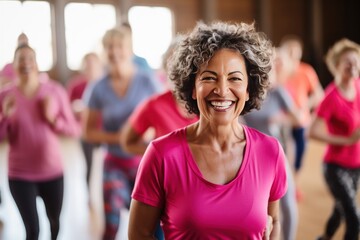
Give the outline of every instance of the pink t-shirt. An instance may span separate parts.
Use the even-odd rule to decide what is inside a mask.
[[[355,81],[356,91],[356,97],[354,101],[346,100],[340,93],[334,83],[329,84],[325,91],[325,97],[319,105],[316,111],[316,114],[325,121],[329,132],[336,135],[346,136],[350,136],[356,129],[360,127],[360,79]],[[330,163],[334,163],[347,168],[360,168],[360,140],[358,142],[352,145],[344,146],[328,145],[325,154],[324,161]]]
[[[6,64],[0,72],[0,77],[2,77],[9,81],[11,81],[15,80],[17,76],[12,63],[7,63],[9,64]]]
[[[67,87],[68,94],[70,99],[70,102],[72,102],[75,100],[83,99],[82,98],[83,94],[89,81],[88,80],[85,75],[79,74],[69,80]]]
[[[63,173],[63,169],[61,156],[62,156],[58,139],[59,134],[70,136],[79,136],[80,132],[80,128],[72,113],[66,91],[61,85],[51,80],[47,81],[42,81],[36,94],[31,98],[24,96],[15,85],[11,85],[0,91],[0,103],[8,96],[14,97],[15,101],[15,112],[10,118],[4,118],[2,114],[2,106],[0,106],[0,140],[7,139],[10,147],[9,150],[8,175],[10,179],[19,179],[35,181],[47,180],[59,176]],[[42,101],[47,96],[51,96],[52,111],[57,117],[56,123],[53,127],[44,120],[41,108]]]
[[[185,117],[180,113],[177,105],[173,95],[171,91],[167,91],[167,92],[154,96],[149,99],[141,104],[133,113],[130,118],[130,123],[136,132],[141,135],[149,128],[152,127],[155,129],[155,137],[162,136],[175,130],[186,126],[195,122],[198,120],[198,116],[193,116]]]
[[[254,129],[244,126],[247,144],[242,164],[236,177],[230,183],[223,185],[214,184],[204,179],[194,159],[186,140],[186,128],[179,129],[169,134],[152,141],[140,163],[132,196],[135,199],[148,205],[163,209],[161,223],[166,239],[218,239],[261,240],[266,226],[268,202],[275,201],[281,198],[285,193],[287,188],[285,164],[285,156],[281,147],[277,140]]]

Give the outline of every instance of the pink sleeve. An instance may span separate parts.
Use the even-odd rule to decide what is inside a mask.
[[[157,154],[157,152],[153,144],[150,143],[140,163],[138,170],[134,188],[132,195],[132,198],[143,203],[151,206],[160,208],[163,204],[163,176],[162,172],[163,167]]]
[[[151,105],[149,101],[145,101],[139,105],[138,106],[131,115],[129,119],[131,125],[136,132],[140,135],[142,135],[150,126],[151,125],[148,120],[149,120],[149,117],[151,117],[150,113]]]
[[[16,74],[14,69],[12,63],[7,63],[9,64],[6,64],[0,72],[0,76],[4,77],[10,80],[14,80],[12,79],[16,78]]]
[[[338,109],[333,105],[336,105],[336,103],[335,101],[331,101],[329,96],[330,95],[324,97],[324,98],[319,104],[315,110],[316,115],[321,118],[325,119],[329,119],[331,114],[333,110],[334,109]]]
[[[275,167],[275,177],[271,187],[269,201],[275,201],[279,199],[284,196],[287,190],[287,179],[286,166],[286,162],[287,160],[283,150],[279,142],[278,143],[278,149],[279,149],[277,161]]]
[[[57,118],[53,127],[55,132],[66,135],[66,136],[79,137],[81,132],[81,128],[72,111],[69,99],[66,91],[60,86],[55,88],[55,90],[58,102],[60,106],[59,107],[59,112]]]

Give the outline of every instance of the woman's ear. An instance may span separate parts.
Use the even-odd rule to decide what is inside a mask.
[[[197,99],[195,87],[194,87],[192,91],[192,97],[195,101]]]

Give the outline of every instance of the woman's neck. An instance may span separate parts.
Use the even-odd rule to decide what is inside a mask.
[[[337,84],[336,83],[337,87],[341,93],[345,98],[349,100],[353,100],[355,98],[356,92],[354,85],[355,80],[354,78],[349,78],[351,79],[338,79],[336,80]]]
[[[113,65],[111,69],[110,74],[114,79],[126,79],[131,78],[135,71],[135,67],[133,63],[131,62],[122,62],[115,65]]]
[[[37,90],[40,83],[38,77],[38,75],[34,74],[31,75],[27,77],[22,78],[21,77],[17,83],[18,88],[27,96],[32,96]]]
[[[233,124],[218,126],[220,125],[213,125],[210,123],[205,123],[201,120],[192,126],[195,128],[193,128],[190,135],[192,136],[191,140],[195,143],[200,143],[206,145],[210,145],[214,147],[214,149],[218,149],[220,151],[225,151],[232,148],[233,145],[243,141],[245,139],[245,135],[244,130],[241,124],[237,121],[232,123]]]

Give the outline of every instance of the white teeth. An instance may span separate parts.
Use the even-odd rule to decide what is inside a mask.
[[[232,103],[232,101],[211,101],[211,105],[215,106],[216,107],[229,107]]]

